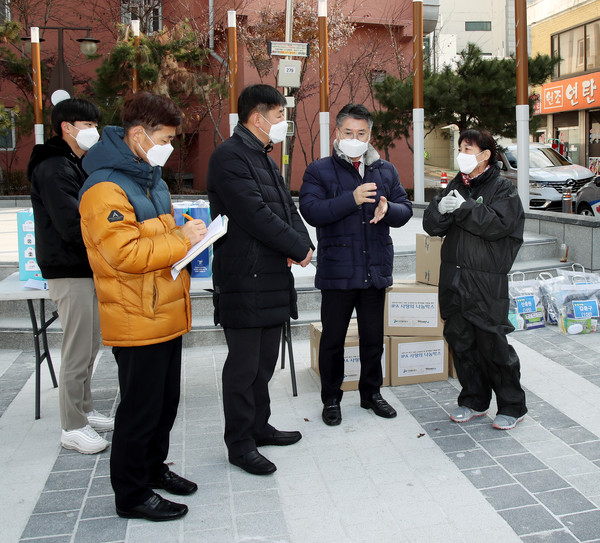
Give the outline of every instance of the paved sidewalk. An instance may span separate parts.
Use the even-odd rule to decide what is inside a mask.
[[[449,422],[447,412],[456,405],[457,381],[381,389],[383,394],[398,411],[397,419],[384,420],[359,407],[358,392],[345,393],[342,404],[343,422],[339,427],[326,427],[320,419],[319,385],[310,367],[308,341],[294,342],[299,396],[292,397],[289,369],[277,369],[272,382],[273,424],[283,429],[300,429],[305,437],[292,447],[265,447],[262,452],[279,466],[274,476],[255,477],[228,464],[222,439],[223,421],[220,393],[220,374],[227,350],[222,346],[184,349],[183,393],[169,457],[173,470],[199,483],[199,492],[185,499],[191,510],[183,520],[166,523],[122,520],[115,515],[109,477],[109,451],[91,457],[60,449],[57,389],[52,389],[47,371],[43,370],[42,419],[33,420],[33,352],[0,350],[0,462],[4,469],[0,493],[0,542],[98,542],[203,542],[357,543],[554,542],[600,541],[600,334],[567,337],[552,328],[512,334],[511,339],[521,358],[530,414],[512,431],[502,432],[490,428],[495,408],[486,417],[461,425]],[[92,384],[98,410],[113,413],[117,402],[116,366],[109,348],[101,352]],[[52,351],[56,366],[60,364],[60,352]]]

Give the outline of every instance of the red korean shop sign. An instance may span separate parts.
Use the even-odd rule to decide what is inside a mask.
[[[544,84],[542,87],[541,98],[541,113],[544,114],[600,107],[600,72],[596,72],[576,77]]]

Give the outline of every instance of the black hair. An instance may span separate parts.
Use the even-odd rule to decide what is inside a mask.
[[[256,84],[246,87],[240,94],[238,100],[238,115],[240,123],[246,123],[252,113],[256,110],[261,114],[266,115],[272,109],[276,107],[286,106],[287,102],[283,95],[275,88],[269,85],[261,84]]]
[[[182,123],[182,118],[181,111],[173,101],[167,97],[146,92],[139,92],[129,96],[126,100],[123,107],[122,116],[123,127],[126,133],[132,127],[141,125],[145,130],[151,133],[164,126],[174,127],[177,128]]]
[[[51,122],[53,130],[57,135],[62,136],[62,132],[61,125],[63,121],[72,124],[77,121],[95,122],[99,123],[102,117],[101,113],[96,105],[86,100],[77,98],[72,98],[60,102],[54,106],[51,115]]]
[[[373,123],[371,113],[365,106],[361,104],[357,104],[349,103],[340,110],[336,117],[336,122],[337,128],[340,128],[343,122],[347,118],[351,118],[361,120],[366,120],[371,130]]]
[[[465,141],[469,144],[476,144],[482,151],[489,150],[491,154],[488,163],[493,165],[497,159],[497,145],[492,135],[489,131],[482,129],[467,129],[461,133],[458,141],[458,145]]]

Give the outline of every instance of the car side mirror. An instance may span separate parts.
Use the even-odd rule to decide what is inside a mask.
[[[507,169],[503,161],[502,160],[498,160],[497,163],[498,167],[502,170],[506,170]]]
[[[600,187],[600,176],[597,176],[594,180],[594,184],[598,187]]]

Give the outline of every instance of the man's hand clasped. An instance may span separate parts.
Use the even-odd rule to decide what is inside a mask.
[[[181,228],[182,233],[190,240],[191,245],[194,245],[202,240],[207,233],[207,229],[206,225],[202,220],[198,219],[194,219],[186,222]]]
[[[306,267],[311,261],[313,254],[313,249],[309,249],[309,250],[305,258],[300,262],[295,261],[292,259],[288,257],[287,259],[287,263],[288,267],[291,267],[293,263],[294,264],[299,265],[302,267]]]
[[[377,186],[376,183],[365,183],[358,186],[353,192],[354,198],[357,205],[360,205],[364,203],[376,203]],[[369,222],[375,224],[381,220],[386,214],[388,210],[388,201],[384,196],[380,196],[380,200],[375,210],[373,219]]]

